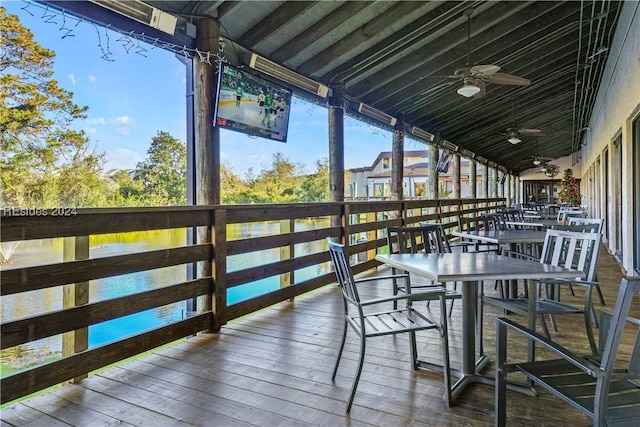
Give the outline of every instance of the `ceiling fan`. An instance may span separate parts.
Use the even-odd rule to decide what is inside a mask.
[[[550,161],[554,160],[553,158],[540,156],[535,156],[531,158],[532,161],[535,166],[542,166],[547,165]]]
[[[503,134],[506,135],[507,141],[514,145],[518,144],[522,141],[522,137],[527,136],[533,136],[538,137],[544,135],[541,130],[537,129],[524,128],[520,128],[517,124],[516,117],[516,102],[514,98],[513,114],[514,118],[514,123],[513,127],[507,128]]]
[[[456,69],[452,75],[446,77],[462,80],[464,85],[458,89],[457,93],[463,96],[479,98],[485,95],[485,83],[492,83],[506,85],[527,86],[532,82],[528,79],[504,73],[500,73],[501,67],[493,64],[476,65],[470,66],[470,54],[471,50],[470,43],[471,35],[470,26],[471,16],[473,13],[473,9],[469,9],[464,13],[467,17],[467,57],[466,66]]]

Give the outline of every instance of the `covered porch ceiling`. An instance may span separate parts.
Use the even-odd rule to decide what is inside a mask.
[[[555,158],[573,155],[575,160],[588,125],[623,2],[595,0],[571,1],[186,1],[146,1],[146,3],[179,17],[181,22],[194,22],[205,15],[219,20],[221,34],[227,41],[225,56],[240,65],[247,62],[248,53],[254,53],[330,87],[343,82],[348,112],[356,113],[360,102],[396,117],[403,114],[409,132],[415,126],[516,173],[532,168],[534,156]],[[527,86],[497,84],[496,80],[509,80],[508,76],[485,78],[485,95],[479,98],[461,96],[455,91],[463,86],[463,75],[451,78],[460,67],[491,63],[501,68],[499,72],[531,80]],[[520,135],[521,143],[513,145],[507,141],[507,131],[511,129],[539,129],[543,134],[527,133]],[[177,32],[186,31],[179,24]]]

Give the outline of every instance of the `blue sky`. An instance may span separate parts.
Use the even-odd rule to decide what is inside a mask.
[[[74,93],[74,100],[77,104],[89,107],[87,120],[74,125],[79,129],[84,129],[94,143],[97,150],[106,152],[108,160],[103,169],[131,168],[144,159],[152,138],[159,131],[165,131],[184,142],[186,138],[185,67],[173,53],[130,38],[91,23],[47,9],[38,3],[19,1],[1,1],[8,13],[18,15],[22,24],[32,31],[37,42],[56,53],[54,65],[54,76],[64,88]],[[328,122],[326,109],[296,98],[291,108],[288,143],[280,143],[261,138],[251,138],[242,134],[225,130],[221,131],[221,161],[242,177],[250,167],[256,172],[269,165],[274,154],[281,151],[291,161],[304,164],[309,172],[313,170],[317,160],[328,156]],[[370,166],[380,151],[391,151],[391,134],[349,118],[345,123],[345,168]],[[421,150],[427,147],[415,141],[405,140],[405,150]],[[71,36],[64,37],[67,28],[72,29]],[[104,52],[109,53],[110,62],[103,59]]]

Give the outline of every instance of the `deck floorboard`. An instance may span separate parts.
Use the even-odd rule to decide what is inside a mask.
[[[369,339],[363,372],[351,414],[345,417],[344,412],[359,354],[357,338],[350,333],[335,383],[330,380],[341,335],[342,307],[339,290],[331,285],[288,302],[276,305],[228,324],[217,334],[201,334],[95,374],[78,384],[69,384],[3,408],[0,415],[3,426],[129,426],[349,426],[487,426],[493,423],[493,387],[472,384],[449,409],[444,405],[442,376],[436,373],[411,371],[408,353],[409,343],[405,336]],[[508,391],[508,417],[510,425],[590,425],[589,418],[543,391],[535,398]],[[553,339],[577,352],[587,352],[589,348],[581,315],[558,317],[559,331],[553,334]],[[598,271],[608,309],[612,310],[622,274],[614,259],[603,250]],[[454,367],[460,365],[461,333],[461,303],[457,300],[449,322],[451,362]],[[420,357],[436,362],[440,359],[440,342],[436,333],[429,331],[418,334]],[[485,305],[484,350],[491,358],[494,354],[495,318],[503,315],[497,308]],[[509,360],[525,360],[526,341],[514,338],[509,343]],[[363,298],[381,295],[388,291],[388,283],[374,282],[362,289]],[[417,308],[438,316],[437,304]],[[634,302],[633,317],[640,317],[640,305]],[[493,283],[485,283],[485,293],[494,293]],[[524,322],[524,316],[510,315],[515,321]],[[580,302],[580,295],[564,299]],[[491,364],[484,372],[490,375],[494,371]],[[386,268],[380,268],[378,274],[386,274]],[[596,297],[597,310],[601,308]]]

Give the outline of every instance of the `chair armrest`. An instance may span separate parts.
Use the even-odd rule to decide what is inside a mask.
[[[361,283],[373,281],[389,279],[406,278],[409,276],[409,273],[404,273],[400,274],[381,276],[369,277],[354,279],[355,284],[356,283]]]
[[[556,354],[565,360],[582,370],[589,375],[595,378],[605,375],[604,373],[597,364],[575,354],[569,350],[539,334],[523,326],[505,318],[498,318],[496,320],[498,328],[503,325],[523,335],[527,338],[543,346],[548,350]]]
[[[573,285],[573,284],[582,286],[588,288],[590,288],[595,285],[599,285],[599,282],[591,281],[587,281],[576,279],[553,278],[551,279],[546,279],[536,280],[537,283],[544,284],[562,284]]]
[[[435,289],[424,291],[417,293],[378,298],[369,300],[361,301],[361,306],[367,306],[374,305],[386,302],[399,301],[407,300],[408,301],[418,301],[428,299],[434,299],[434,297],[444,297],[445,293],[444,289],[435,288]]]
[[[540,259],[536,257],[516,251],[506,250],[506,249],[502,251],[502,255],[505,256],[509,256],[518,257],[522,259],[526,259],[532,261],[540,261]]]

